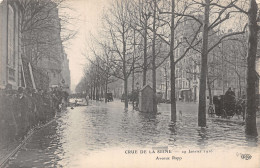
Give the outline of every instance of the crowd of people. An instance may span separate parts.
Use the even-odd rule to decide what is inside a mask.
[[[55,117],[56,113],[61,111],[62,105],[66,106],[68,101],[68,93],[57,87],[47,91],[40,89],[37,90],[29,88],[25,88],[19,87],[18,90],[13,90],[11,85],[9,83],[4,90],[0,90],[0,143],[5,142],[16,141],[22,139],[26,136],[29,131],[38,126],[46,123]]]

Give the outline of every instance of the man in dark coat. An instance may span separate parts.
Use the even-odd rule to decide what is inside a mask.
[[[69,106],[68,105],[68,100],[69,94],[65,91],[63,91],[63,96],[65,104],[65,107]]]
[[[35,101],[32,94],[32,89],[28,88],[25,89],[25,94],[28,100],[28,117],[29,125],[30,129],[34,127],[32,126],[35,126]]]
[[[51,108],[50,110],[51,105],[50,98],[47,92],[45,90],[42,95],[43,97],[42,96],[43,100],[44,115],[44,118],[45,122],[51,118]]]
[[[14,99],[15,99],[11,89],[6,89],[5,92],[6,95],[4,104],[5,114],[6,112],[5,120],[7,124],[7,140],[12,141],[15,139],[16,131],[17,127],[17,123],[16,122],[14,112],[15,114],[14,103]]]
[[[229,102],[233,102],[235,99],[235,94],[230,87],[225,94],[225,100]]]
[[[57,92],[53,91],[51,96],[52,98],[53,107],[54,111],[55,114],[53,115],[55,115],[59,108],[59,103],[58,99],[56,95],[56,93]]]
[[[236,99],[235,98],[235,94],[232,90],[230,87],[225,94],[225,106],[227,110],[228,116],[231,110],[236,110],[234,109],[235,107],[235,103]]]
[[[19,87],[18,89],[18,93],[15,99],[15,107],[17,123],[18,131],[18,138],[23,138],[26,134],[29,129],[28,110],[29,112],[28,105],[28,98],[24,95],[24,91],[22,87]]]
[[[45,119],[44,108],[43,93],[43,90],[39,89],[37,95],[36,93],[36,98],[37,102],[36,105],[39,119],[39,123],[45,123]]]
[[[4,124],[4,129],[1,129],[2,135],[1,135],[4,139],[8,141],[12,141],[15,139],[16,131],[16,121],[14,115],[14,98],[13,94],[12,85],[8,84],[7,84],[5,89],[6,90],[2,91],[0,103],[0,111],[2,115],[1,116],[1,123]]]

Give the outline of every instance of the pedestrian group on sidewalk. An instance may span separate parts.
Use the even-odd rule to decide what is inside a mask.
[[[18,87],[18,90],[12,90],[12,85],[7,84],[5,89],[0,91],[0,144],[20,140],[26,136],[28,132],[37,126],[41,125],[46,123],[55,117],[57,112],[61,112],[61,103],[63,106],[67,106],[68,98],[69,94],[65,91],[62,91],[62,88],[52,88],[52,90],[47,92],[41,89],[35,90],[36,89]]]

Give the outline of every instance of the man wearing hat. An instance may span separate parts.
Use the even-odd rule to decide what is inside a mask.
[[[28,110],[29,112],[28,105],[28,100],[26,96],[24,95],[24,91],[22,87],[19,87],[18,90],[18,94],[16,98],[16,109],[18,117],[18,136],[23,138],[26,134],[29,128],[28,117]]]
[[[32,90],[30,88],[26,88],[25,91],[25,96],[27,97],[28,103],[28,113],[27,117],[28,115],[29,127],[30,129],[34,127],[32,126],[35,126],[35,114],[36,112],[35,101],[32,95]]]
[[[7,84],[5,89],[2,94],[1,103],[1,108],[2,116],[1,118],[4,123],[4,130],[0,130],[3,131],[3,135],[5,140],[12,141],[14,140],[16,133],[16,122],[14,114],[14,105],[13,107],[14,100],[12,86],[11,84]]]

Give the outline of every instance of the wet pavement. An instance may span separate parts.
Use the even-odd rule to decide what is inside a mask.
[[[159,114],[155,115],[150,115],[132,110],[130,105],[129,111],[124,111],[124,104],[119,101],[114,101],[107,104],[100,102],[92,102],[90,106],[82,106],[72,109],[68,108],[67,111],[63,112],[59,118],[44,128],[36,132],[9,162],[6,167],[14,168],[19,167],[79,167],[79,158],[86,158],[91,154],[109,150],[113,148],[119,148],[126,149],[132,147],[147,148],[167,146],[170,149],[174,148],[176,150],[184,148],[211,149],[232,149],[236,148],[256,150],[259,146],[258,138],[249,138],[244,135],[244,127],[242,119],[232,119],[231,122],[223,119],[211,118],[207,121],[208,128],[201,128],[197,126],[197,104],[193,103],[177,103],[178,115],[178,119],[177,126],[173,126],[170,121],[170,104],[160,104],[158,108]]]

